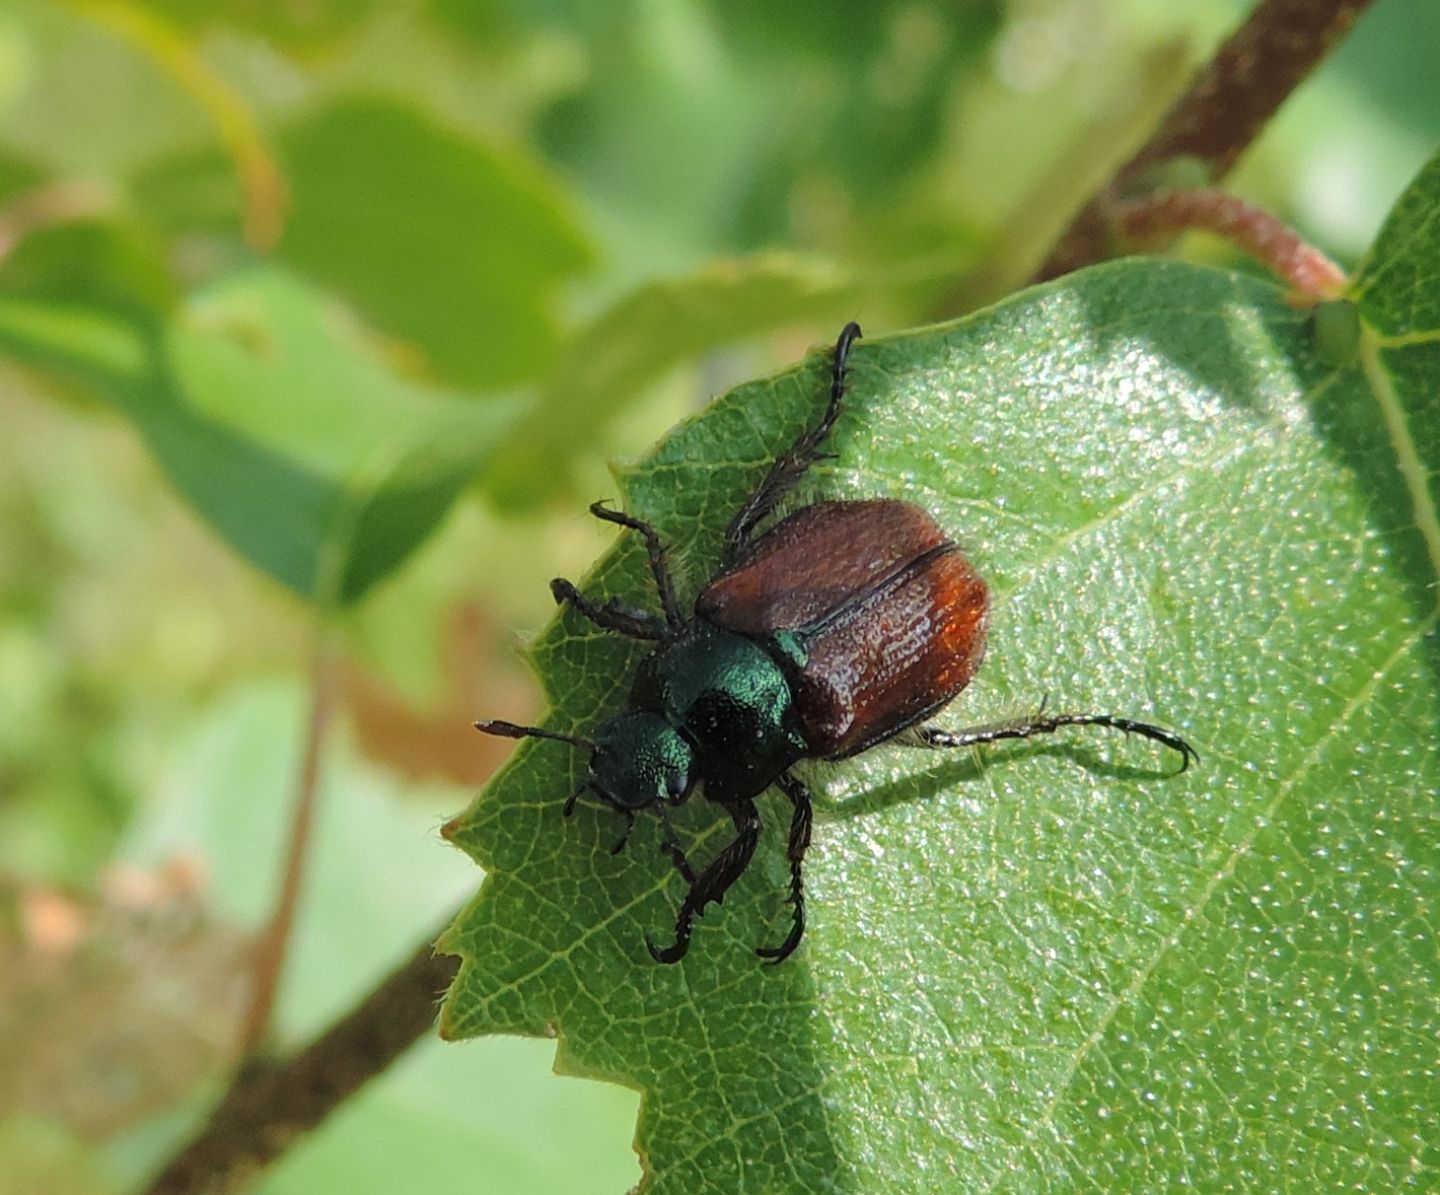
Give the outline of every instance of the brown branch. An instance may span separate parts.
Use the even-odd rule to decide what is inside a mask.
[[[235,1191],[309,1131],[369,1079],[386,1068],[434,1024],[437,1000],[456,975],[459,959],[436,955],[428,941],[415,955],[340,1022],[282,1064],[244,1073],[214,1110],[206,1127],[168,1164],[148,1189],[148,1195],[222,1195]]]
[[[1052,278],[1107,257],[1111,246],[1111,219],[1113,204],[1141,186],[1154,169],[1180,157],[1198,161],[1210,183],[1224,177],[1282,103],[1340,41],[1373,0],[1262,0],[1244,24],[1228,39],[1165,118],[1148,142],[1119,170],[1110,183],[1080,211],[1036,275],[1035,282]]]
[[[269,923],[257,945],[252,966],[254,981],[250,1005],[243,1023],[241,1039],[242,1064],[255,1057],[263,1047],[271,1025],[273,1008],[291,934],[305,871],[318,796],[320,757],[335,705],[338,680],[336,662],[323,614],[317,614],[311,677],[311,709],[293,806],[290,836],[286,854],[281,890]]]

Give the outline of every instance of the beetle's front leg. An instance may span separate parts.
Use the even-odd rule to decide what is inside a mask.
[[[752,800],[732,806],[730,810],[738,834],[693,882],[677,916],[675,944],[665,949],[659,949],[647,936],[646,945],[655,961],[668,964],[678,962],[688,950],[695,917],[701,915],[708,904],[722,902],[727,891],[746,870],[754,854],[761,826],[758,812]]]
[[[654,528],[649,524],[622,512],[611,509],[602,502],[591,504],[590,512],[594,517],[637,532],[642,536],[646,545],[649,564],[665,616],[666,621],[672,630],[677,632],[683,628],[685,620],[676,595],[673,580],[670,574],[663,544]]]
[[[665,620],[652,614],[613,599],[601,605],[586,598],[570,581],[556,577],[551,583],[552,594],[558,604],[570,606],[598,627],[632,638],[650,641],[666,641],[672,637],[672,632]]]
[[[662,849],[670,858],[675,867],[682,875],[689,885],[693,888],[697,880],[671,823],[664,805],[658,807],[658,813],[661,823],[662,832],[661,845]]]
[[[773,964],[783,961],[797,948],[805,931],[805,907],[802,870],[804,857],[810,845],[813,816],[813,807],[807,788],[796,778],[786,771],[775,782],[793,804],[793,814],[787,853],[791,870],[791,883],[788,901],[793,907],[793,921],[791,930],[779,948],[757,948],[756,953]]]

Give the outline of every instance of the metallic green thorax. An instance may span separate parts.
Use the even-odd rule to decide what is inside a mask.
[[[699,623],[692,632],[660,648],[640,666],[631,694],[630,709],[658,715],[695,750],[694,775],[705,777],[707,798],[723,803],[750,799],[774,782],[775,776],[808,753],[793,705],[791,685],[777,660],[758,642]]]

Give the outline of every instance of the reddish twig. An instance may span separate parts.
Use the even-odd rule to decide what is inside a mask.
[[[254,1070],[241,1076],[214,1110],[206,1127],[167,1164],[148,1189],[148,1195],[222,1195],[236,1190],[307,1133],[370,1078],[385,1069],[434,1024],[438,998],[454,978],[460,960],[435,954],[428,941],[417,953],[339,1023],[280,1065]]]
[[[336,661],[323,622],[317,626],[311,674],[311,708],[295,796],[281,889],[270,921],[257,944],[253,965],[254,986],[241,1037],[241,1064],[254,1058],[264,1045],[270,1029],[274,1005],[304,877],[317,800],[321,753],[335,705],[337,684]]]
[[[1373,0],[1262,0],[1243,25],[1226,41],[1143,147],[1120,169],[1108,185],[1079,212],[1035,277],[1038,282],[1104,259],[1110,252],[1113,207],[1127,194],[1141,188],[1145,178],[1158,167],[1179,157],[1198,161],[1210,182],[1222,180],[1281,104],[1339,42]]]
[[[1291,285],[1294,303],[1311,304],[1338,296],[1348,281],[1342,269],[1276,217],[1217,188],[1198,189],[1161,191],[1115,208],[1115,226],[1122,239],[1139,247],[1158,241],[1163,242],[1186,230],[1210,231],[1229,240]]]

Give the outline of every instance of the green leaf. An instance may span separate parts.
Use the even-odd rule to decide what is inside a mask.
[[[138,313],[158,316],[173,306],[178,295],[159,242],[135,224],[106,220],[82,220],[41,228],[22,239],[0,265],[0,292],[40,297],[131,315]]]
[[[246,33],[263,40],[267,45],[291,51],[297,55],[316,54],[343,43],[370,14],[375,6],[375,0],[312,0],[304,4],[287,3],[283,0],[259,0],[239,6],[214,6],[194,3],[190,0],[146,0],[145,5],[178,26],[199,33],[214,29],[231,34]]]
[[[602,312],[574,338],[541,389],[536,405],[514,428],[485,481],[488,492],[512,509],[568,491],[572,463],[636,396],[682,362],[694,360],[724,345],[785,325],[821,317],[838,322],[854,307],[860,288],[856,282],[827,262],[778,254],[763,254],[739,261],[711,265],[686,275],[644,284]]]
[[[821,0],[795,4],[609,5],[515,6],[522,20],[572,42],[585,57],[580,82],[545,110],[537,133],[546,154],[580,185],[600,220],[633,256],[643,253],[669,267],[692,260],[697,247],[734,253],[797,240],[813,245],[834,233],[859,210],[900,203],[945,136],[956,104],[1000,29],[1002,7],[991,0],[955,5],[917,5],[896,0],[837,8]]]
[[[1397,1188],[1440,1183],[1433,1139],[1437,837],[1436,477],[1440,477],[1440,169],[1431,166],[1401,203],[1354,290],[1364,327],[1356,364],[1336,368],[1316,355],[1312,319],[1262,281],[1174,263],[1123,262],[1074,275],[952,325],[856,345],[850,398],[830,444],[839,459],[807,477],[803,497],[893,496],[920,502],[951,530],[993,586],[989,656],[976,681],[939,720],[965,726],[1051,705],[1129,714],[1177,727],[1204,759],[1179,777],[1153,745],[1097,732],[952,756],[885,747],[842,764],[801,768],[817,795],[815,838],[806,866],[810,929],[797,956],[773,969],[750,953],[785,933],[784,800],[766,796],[761,853],[722,907],[709,910],[679,967],[651,963],[642,938],[667,940],[683,887],[644,818],[624,855],[610,856],[620,819],[590,805],[560,816],[584,766],[562,743],[526,741],[502,776],[446,832],[488,870],[480,895],[442,942],[465,960],[444,1012],[445,1034],[558,1034],[558,1069],[623,1082],[644,1092],[637,1141],[652,1192],[1154,1189]],[[676,431],[626,483],[625,503],[676,545],[688,592],[704,580],[730,512],[824,401],[825,359],[740,388]],[[561,729],[586,728],[621,707],[637,650],[566,615],[533,649]],[[643,556],[626,540],[583,588],[647,600]],[[698,798],[678,818],[696,859],[713,858],[729,823]]]
[[[44,176],[43,169],[26,157],[16,152],[9,146],[0,143],[0,203],[7,203],[40,183]]]
[[[0,349],[93,389],[133,420],[172,483],[237,551],[303,596],[324,602],[354,600],[398,565],[428,534],[480,467],[517,409],[513,401],[483,403],[407,381],[383,366],[358,331],[331,304],[281,270],[260,267],[228,276],[182,305],[168,325],[143,312],[128,316],[76,301],[0,295]]]
[[[382,331],[415,343],[444,376],[468,386],[496,389],[539,372],[554,349],[556,289],[587,265],[590,253],[556,184],[516,151],[508,153],[443,126],[407,103],[377,98],[349,98],[309,115],[285,132],[283,143],[293,203],[279,252],[284,259],[344,295]]]

